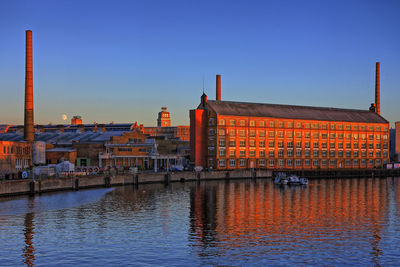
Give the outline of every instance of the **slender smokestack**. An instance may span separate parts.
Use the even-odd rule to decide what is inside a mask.
[[[380,115],[380,63],[378,62],[376,62],[376,71],[375,88],[375,109],[376,113]]]
[[[221,76],[222,75],[218,74],[216,76],[216,99],[217,101],[221,101]]]
[[[25,72],[26,70],[25,77],[25,102],[24,125],[24,138],[28,143],[33,143],[34,139],[34,125],[33,102],[33,74],[32,51],[32,31],[28,30],[26,32],[26,61]]]

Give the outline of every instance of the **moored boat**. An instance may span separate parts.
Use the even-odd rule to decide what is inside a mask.
[[[281,172],[277,174],[274,180],[275,185],[276,184],[283,185],[288,184],[288,178],[286,177],[286,173]]]
[[[299,180],[301,185],[308,185],[308,179],[304,177],[301,177]]]
[[[299,177],[293,174],[288,178],[288,184],[300,184],[300,180]]]

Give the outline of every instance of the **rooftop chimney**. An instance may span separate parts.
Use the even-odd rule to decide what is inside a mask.
[[[217,101],[221,101],[221,76],[222,75],[218,74],[216,76],[216,99]]]
[[[32,46],[32,31],[27,29],[26,34],[26,50],[25,83],[25,102],[24,125],[24,140],[32,144],[34,140],[34,125],[33,102],[33,79]]]
[[[375,109],[376,113],[380,115],[380,63],[378,62],[376,62],[376,71],[375,88]]]

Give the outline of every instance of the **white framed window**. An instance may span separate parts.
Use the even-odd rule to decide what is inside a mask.
[[[245,167],[246,166],[246,162],[245,159],[241,159],[240,158],[239,163],[241,167]]]
[[[236,160],[234,159],[230,159],[229,162],[229,166],[231,167],[235,167],[236,165]]]
[[[265,160],[264,159],[260,159],[259,162],[259,166],[265,166]]]
[[[284,165],[284,160],[283,159],[279,159],[278,162],[279,167],[283,167]]]
[[[275,161],[272,159],[270,159],[269,162],[269,167],[274,167]]]
[[[219,166],[221,167],[225,167],[225,160],[219,160]]]
[[[220,139],[219,142],[219,147],[225,147],[225,139]]]
[[[269,157],[274,157],[274,150],[269,150]]]
[[[210,167],[214,167],[214,160],[213,159],[209,159],[208,162],[208,166]]]

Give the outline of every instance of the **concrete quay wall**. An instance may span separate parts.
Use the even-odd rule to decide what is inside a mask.
[[[160,173],[145,173],[124,175],[102,176],[67,177],[63,178],[53,178],[31,181],[33,180],[0,181],[0,196],[5,196],[27,194],[32,195],[45,192],[68,190],[76,190],[85,188],[102,187],[107,187],[132,184],[157,183],[166,183],[175,182],[213,180],[225,179],[264,178],[272,177],[272,171],[266,170],[239,170],[235,171],[223,171],[197,172],[182,172]]]

